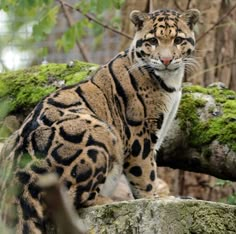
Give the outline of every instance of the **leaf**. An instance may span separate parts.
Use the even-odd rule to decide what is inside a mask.
[[[97,13],[100,14],[104,12],[106,10],[112,6],[112,2],[111,1],[103,0],[98,0],[97,3]]]
[[[45,5],[49,5],[54,1],[50,0],[43,0],[43,1]],[[31,0],[31,1],[32,1],[33,0]]]
[[[59,6],[55,6],[47,12],[45,16],[43,16],[39,22],[33,26],[33,35],[36,41],[40,41],[44,39],[48,33],[49,34],[51,32],[56,23],[56,19],[59,8],[57,7]]]
[[[78,7],[81,11],[82,9],[83,14],[86,14],[90,12],[91,13],[92,11],[93,13],[96,8],[96,1],[98,0],[89,0],[91,1],[85,0],[83,0],[73,6],[76,8]]]
[[[125,2],[125,0],[112,0],[112,2],[114,6],[116,9],[120,9]]]
[[[66,52],[67,52],[74,47],[76,40],[76,34],[77,32],[76,25],[75,25],[71,27],[63,34],[64,35],[60,38],[62,39],[57,40],[57,45],[58,49],[62,49]]]

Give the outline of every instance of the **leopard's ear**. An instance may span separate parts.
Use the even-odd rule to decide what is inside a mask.
[[[137,30],[138,30],[142,29],[144,21],[146,21],[148,18],[148,14],[137,10],[133,10],[130,14],[130,19],[132,23],[136,26]]]
[[[200,16],[200,11],[196,9],[190,9],[188,10],[182,14],[181,15],[180,17],[185,21],[190,28],[192,30],[194,26],[198,21]]]

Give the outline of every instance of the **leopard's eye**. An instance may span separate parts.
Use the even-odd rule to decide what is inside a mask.
[[[148,42],[152,45],[157,45],[158,43],[158,42],[157,38],[153,37],[153,38],[148,39]]]
[[[185,38],[180,37],[176,37],[174,40],[174,43],[177,45],[182,43],[184,39]]]

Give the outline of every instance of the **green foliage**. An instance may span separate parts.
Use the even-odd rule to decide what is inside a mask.
[[[187,131],[189,142],[195,147],[206,145],[216,139],[221,143],[226,144],[233,150],[236,152],[236,93],[232,90],[217,88],[218,87],[205,88],[198,86],[188,86],[183,89],[185,93],[183,96],[179,111],[179,116],[181,120],[181,126],[183,130]],[[204,107],[204,101],[191,95],[192,92],[195,92],[212,95],[215,99],[218,105],[221,109],[222,113],[218,115],[214,115],[206,121],[202,121],[199,119],[198,108]],[[212,110],[208,110],[209,113]]]
[[[52,31],[63,16],[60,15],[60,19],[58,17],[59,11],[61,7],[59,1],[47,0],[1,0],[0,9],[2,9],[8,14],[10,21],[8,25],[8,30],[13,33],[10,33],[7,39],[1,40],[0,38],[0,52],[10,41],[12,45],[16,44],[22,46],[22,50],[28,49],[31,45],[45,40]],[[95,42],[101,41],[101,35],[103,35],[104,31],[103,27],[87,19],[84,15],[88,13],[103,22],[109,22],[109,26],[118,27],[119,11],[118,11],[124,2],[124,0],[114,0],[110,1],[104,0],[80,0],[74,5],[73,15],[80,15],[79,20],[69,27],[66,30],[56,42],[57,47],[60,51],[62,49],[66,52],[70,51],[75,46],[76,42],[81,40],[86,35],[91,34],[94,36]],[[19,38],[19,30],[28,26],[32,27],[32,35],[26,38]],[[39,48],[40,54],[45,56],[47,52],[47,49]],[[76,6],[81,10],[82,14],[76,11]],[[109,14],[104,14],[106,12]]]
[[[18,30],[23,26],[29,24],[33,24],[33,33],[31,38],[29,39],[24,38],[25,43],[42,40],[51,32],[56,23],[56,19],[58,12],[59,7],[55,5],[54,1],[50,0],[33,0],[35,1],[27,0],[1,0],[0,8],[7,12],[9,17],[9,30],[16,33],[11,40],[17,40],[17,37],[19,37]]]
[[[52,30],[52,29],[56,23],[56,19],[58,12],[59,8],[60,7],[56,6],[51,9],[49,7],[49,10],[45,12],[45,14],[39,19],[38,23],[33,26],[33,31],[34,39],[37,41],[42,41]]]
[[[2,123],[4,119],[7,115],[12,109],[11,108],[11,103],[10,99],[5,97],[1,97],[0,100],[0,141],[8,137],[10,134],[11,133],[8,128],[4,125]]]
[[[226,198],[227,203],[232,205],[236,205],[236,193],[235,193],[231,195]]]
[[[232,181],[227,180],[217,179],[215,185],[216,186],[223,187],[229,185],[233,184],[232,183]]]
[[[62,49],[66,52],[67,52],[73,48],[76,42],[76,40],[81,40],[81,39],[85,34],[86,36],[86,27],[90,26],[89,25],[89,23],[87,19],[83,19],[81,20],[72,26],[68,28],[68,30],[64,33],[60,39],[58,39],[56,44],[57,44],[58,49]]]

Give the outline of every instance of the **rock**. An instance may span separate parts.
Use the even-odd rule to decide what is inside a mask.
[[[221,203],[217,203],[198,200],[184,200],[173,198],[166,198],[164,199],[149,200],[145,199],[135,200],[127,202],[114,203],[109,205],[91,207],[84,209],[79,212],[80,216],[89,227],[89,233],[105,234],[121,234],[131,233],[140,234],[182,234],[186,233],[203,234],[236,234],[236,206],[229,205]]]

